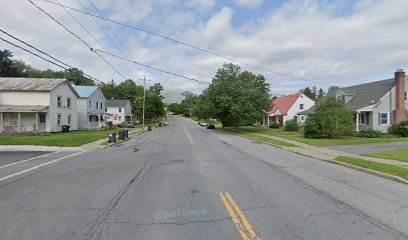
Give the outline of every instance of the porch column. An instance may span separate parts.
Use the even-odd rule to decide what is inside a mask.
[[[269,128],[270,125],[270,118],[268,114],[267,119],[267,124]]]
[[[39,115],[37,111],[36,114],[36,120],[35,121],[34,130],[37,130],[38,129],[39,119]]]
[[[4,128],[3,130],[3,112],[0,112],[0,132],[3,132]]]
[[[21,114],[22,113],[18,112],[18,132],[21,132]]]
[[[356,115],[356,130],[358,133],[359,129],[359,120],[360,112],[357,112]]]

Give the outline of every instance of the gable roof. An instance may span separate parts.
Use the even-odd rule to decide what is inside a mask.
[[[380,101],[382,97],[384,97],[395,85],[395,79],[388,79],[379,81],[362,84],[348,87],[340,88],[338,89],[347,95],[351,95],[354,97],[344,105],[351,111],[355,111],[362,108],[372,105]]]
[[[327,95],[325,98],[334,97],[337,91],[340,91],[349,96],[352,96],[352,99],[345,104],[346,108],[351,111],[355,111],[362,108],[378,103],[388,92],[390,92],[395,85],[395,79],[395,78],[378,81],[362,84],[346,87],[338,88],[338,90]],[[317,107],[317,104],[309,109],[297,114],[301,115],[309,115],[314,113]]]
[[[0,91],[50,91],[52,90],[62,83],[68,80],[65,79],[51,78],[19,78],[5,77],[1,77],[0,80]]]
[[[75,90],[81,98],[86,98],[90,96],[94,91],[98,89],[98,87],[96,86],[73,86]]]
[[[287,113],[289,110],[300,96],[301,96],[301,93],[297,93],[299,94],[295,94],[277,98],[273,101],[273,105],[272,110],[267,114],[273,114],[278,108],[283,115],[287,115]]]
[[[106,100],[105,106],[108,107],[124,107],[128,104],[126,103],[130,103],[130,100]]]

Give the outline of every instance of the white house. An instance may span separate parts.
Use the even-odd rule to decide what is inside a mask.
[[[108,117],[107,121],[116,124],[122,123],[124,121],[133,121],[132,110],[132,106],[130,100],[106,100],[106,103],[105,112],[109,113],[111,116]]]
[[[297,114],[300,112],[310,108],[315,105],[314,101],[302,93],[294,94],[273,99],[273,105],[271,111],[267,113],[267,120],[266,122],[269,126],[271,122],[279,123],[282,128],[286,121],[294,119],[300,123],[303,123],[305,120],[305,116],[301,116],[298,118]]]
[[[105,121],[107,118],[105,111],[106,104],[106,100],[101,90],[98,86],[73,86],[79,96],[77,101],[78,119],[78,128],[82,130],[98,129],[106,125]]]
[[[70,126],[70,130],[78,130],[77,101],[78,95],[69,82],[65,79],[22,78],[0,78],[0,132],[4,133],[9,132],[58,132],[62,131],[62,126],[66,125]]]
[[[401,68],[395,72],[394,78],[380,81],[373,82],[347,87],[339,88],[335,91],[326,97],[334,97],[339,100],[344,102],[347,109],[354,113],[355,129],[357,131],[364,129],[374,129],[386,133],[391,125],[407,119],[408,102],[407,97],[408,81],[403,70]],[[301,113],[306,115],[313,114],[316,108],[312,108]]]

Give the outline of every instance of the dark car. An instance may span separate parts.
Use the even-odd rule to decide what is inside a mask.
[[[208,123],[206,127],[208,129],[215,129],[215,125],[211,123]]]

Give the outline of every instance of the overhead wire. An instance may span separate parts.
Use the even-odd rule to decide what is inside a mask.
[[[55,22],[62,27],[67,31],[74,36],[84,44],[88,47],[88,49],[95,53],[118,74],[125,79],[128,79],[121,73],[110,63],[100,54],[97,52],[93,51],[93,48],[84,40],[77,34],[72,31],[46,11],[36,4],[31,0],[26,0],[29,2],[43,13],[46,15]],[[82,24],[78,23],[82,26],[83,28]]]
[[[208,50],[204,48],[196,46],[192,44],[173,38],[147,30],[124,23],[114,20],[101,16],[96,15],[88,12],[85,12],[79,9],[65,5],[61,5],[64,7],[73,11],[80,12],[80,13],[90,15],[94,17],[99,18],[112,23],[138,31],[151,35],[173,42],[177,44],[183,45],[205,53],[222,58],[226,60],[236,62],[240,64],[244,65],[260,70],[289,78],[306,81],[310,81],[310,80],[296,76],[291,75],[283,73],[262,67],[251,64],[247,62],[232,58],[213,51]],[[58,4],[50,0],[41,0],[52,4]]]

